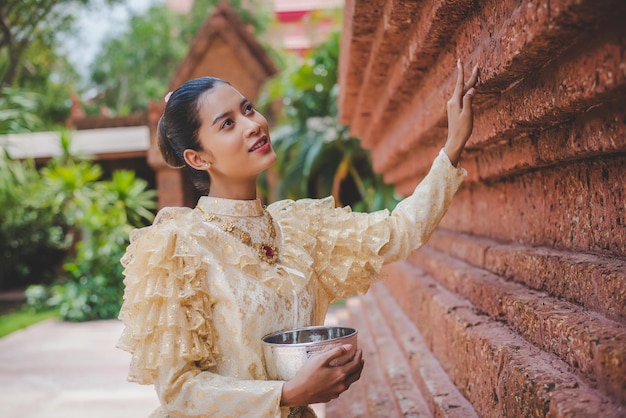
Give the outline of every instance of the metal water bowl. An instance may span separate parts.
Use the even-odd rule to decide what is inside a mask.
[[[315,326],[290,330],[273,333],[263,337],[263,348],[268,376],[271,380],[288,380],[292,379],[308,359],[315,355],[331,350],[340,345],[351,344],[352,348],[345,354],[331,362],[330,366],[338,366],[347,363],[353,356],[357,348],[357,336],[358,332],[355,328],[332,326]]]

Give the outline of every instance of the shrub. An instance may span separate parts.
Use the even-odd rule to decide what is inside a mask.
[[[56,277],[57,271],[71,242],[66,234],[67,226],[63,214],[55,210],[54,203],[47,197],[42,177],[37,170],[33,161],[20,162],[11,159],[5,151],[0,154],[0,210],[2,214],[0,218],[0,278],[0,287],[5,288],[22,287],[31,283],[49,283]]]
[[[119,261],[126,248],[130,231],[135,227],[143,226],[143,222],[152,219],[153,215],[148,209],[154,209],[155,192],[146,190],[146,181],[135,177],[134,173],[129,171],[118,171],[113,173],[112,180],[93,182],[74,203],[74,223],[80,226],[81,241],[76,244],[76,255],[63,265],[68,277],[65,281],[52,288],[52,300],[54,305],[59,307],[61,317],[72,321],[113,318],[118,314],[123,294],[122,267]]]
[[[130,171],[122,170],[114,172],[110,180],[101,180],[102,168],[90,161],[69,154],[69,137],[62,135],[63,155],[52,160],[38,172],[32,161],[13,161],[4,152],[0,161],[0,209],[4,215],[0,219],[0,286],[6,288],[9,284],[22,287],[33,282],[39,284],[26,290],[27,302],[35,311],[57,307],[62,318],[75,321],[112,318],[118,315],[123,291],[121,257],[127,245],[130,231],[152,220],[156,192],[147,188],[147,183]]]

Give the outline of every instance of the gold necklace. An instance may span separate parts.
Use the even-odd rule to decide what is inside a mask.
[[[201,216],[204,221],[211,223],[213,222],[218,224],[222,230],[229,233],[240,240],[244,244],[249,246],[257,251],[258,256],[261,260],[274,265],[279,259],[279,253],[278,248],[274,245],[263,243],[253,243],[249,233],[236,226],[232,221],[226,221],[219,217],[214,213],[208,213],[199,206],[195,207],[201,212]],[[268,221],[268,229],[271,240],[274,240],[276,236],[276,232],[274,226],[273,219],[270,213],[263,207],[263,214]]]

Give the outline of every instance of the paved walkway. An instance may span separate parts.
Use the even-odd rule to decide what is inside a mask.
[[[0,418],[138,418],[147,417],[158,405],[158,400],[152,386],[144,386],[127,382],[126,375],[131,355],[114,347],[122,329],[122,323],[116,320],[79,323],[70,323],[57,320],[48,320],[16,332],[0,339]]]
[[[0,418],[146,418],[159,404],[153,387],[127,382],[126,377],[131,355],[114,347],[123,328],[121,321],[114,320],[71,323],[58,320],[47,320],[11,334],[0,339]],[[320,418],[325,416],[323,404],[314,406]],[[336,323],[336,315],[331,311],[327,317],[327,323]]]

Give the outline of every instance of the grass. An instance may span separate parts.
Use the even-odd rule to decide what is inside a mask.
[[[57,318],[59,315],[58,309],[52,309],[40,312],[34,312],[27,307],[23,307],[18,310],[7,314],[0,315],[0,338],[1,338],[11,333],[50,318]]]

